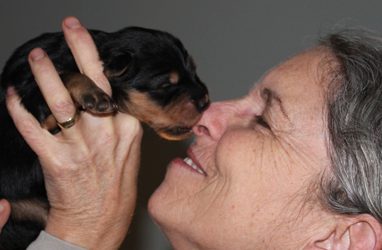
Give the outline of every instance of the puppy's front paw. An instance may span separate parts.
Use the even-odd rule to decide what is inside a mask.
[[[102,91],[97,91],[97,89],[92,89],[92,91],[87,93],[83,93],[83,94],[80,100],[78,100],[79,104],[82,108],[82,109],[92,113],[97,114],[111,113],[116,111],[116,106],[113,100],[107,94]]]
[[[87,111],[94,114],[108,114],[117,111],[117,106],[110,96],[109,96],[101,89],[89,78],[85,75],[78,73],[71,73],[69,74],[63,74],[62,78],[72,97],[75,102],[80,109]]]

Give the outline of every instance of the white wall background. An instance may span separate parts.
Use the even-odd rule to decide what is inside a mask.
[[[43,32],[59,30],[62,18],[69,15],[74,15],[80,18],[83,24],[90,28],[112,31],[131,25],[162,29],[173,33],[181,39],[197,63],[200,77],[208,84],[213,101],[242,96],[264,72],[287,57],[311,45],[321,35],[335,27],[354,26],[361,26],[380,32],[382,28],[382,1],[328,0],[303,0],[299,1],[251,0],[220,1],[198,0],[187,1],[181,0],[86,0],[67,0],[63,1],[51,0],[0,0],[0,66],[1,68],[16,46]],[[169,160],[177,155],[184,155],[185,143],[171,143],[158,139],[149,129],[144,136],[142,171],[140,176],[138,209],[132,228],[122,249],[139,250],[162,250],[171,248],[161,233],[146,214],[147,199],[155,188],[159,184]]]

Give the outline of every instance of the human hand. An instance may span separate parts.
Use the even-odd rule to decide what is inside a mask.
[[[63,130],[54,136],[40,126],[36,119],[20,105],[20,101],[13,89],[8,89],[7,106],[16,126],[26,141],[38,156],[42,166],[49,201],[51,206],[48,216],[46,231],[59,238],[80,246],[91,249],[116,249],[121,243],[129,227],[135,206],[137,173],[139,168],[140,148],[142,130],[139,121],[131,116],[119,113],[113,116],[96,117],[88,113],[81,113],[74,126]],[[54,116],[58,122],[64,122],[76,114],[75,107],[68,92],[62,83],[52,63],[46,54],[38,48],[31,51],[28,59],[37,83]],[[102,64],[99,59],[95,45],[86,29],[73,17],[65,18],[62,26],[68,44],[82,73],[90,78],[107,93],[111,95],[111,88],[103,72]]]
[[[10,215],[11,207],[10,209],[10,204],[7,200],[3,199],[1,199],[0,202],[0,235],[2,230],[2,229],[8,220],[8,219]]]

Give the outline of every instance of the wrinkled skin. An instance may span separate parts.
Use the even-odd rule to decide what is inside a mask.
[[[113,116],[97,117],[85,112],[80,115],[72,127],[64,129],[59,134],[53,135],[40,126],[39,122],[20,104],[20,100],[13,88],[9,89],[7,95],[7,107],[18,130],[32,149],[38,155],[43,171],[50,207],[47,217],[47,224],[44,230],[57,238],[84,248],[102,250],[118,249],[124,238],[130,225],[136,201],[137,185],[137,180],[140,158],[140,146],[142,135],[142,129],[138,120],[126,114],[119,113]],[[30,53],[28,59],[37,83],[57,121],[65,121],[76,112],[72,99],[59,77],[52,62],[41,48],[35,48]],[[68,17],[63,22],[63,29],[68,43],[80,69],[102,88],[106,93],[111,94],[111,88],[103,72],[103,68],[95,46],[89,34],[83,26],[74,17]],[[6,201],[2,200],[0,205],[6,205],[4,212],[0,214],[0,229],[8,218],[11,209]]]
[[[164,181],[150,199],[149,208],[151,215],[165,232],[175,249],[301,249],[306,247],[313,235],[319,233],[320,229],[332,225],[331,215],[323,210],[317,200],[318,183],[322,173],[329,164],[326,145],[326,138],[325,110],[327,81],[324,76],[326,72],[325,62],[331,55],[320,47],[296,56],[269,71],[246,96],[238,99],[215,103],[210,106],[194,129],[196,137],[188,152],[188,156],[204,170],[205,175],[194,171],[180,159],[176,159],[170,163]],[[276,93],[282,104],[282,109],[277,98],[267,101],[267,91],[263,89],[269,89]]]

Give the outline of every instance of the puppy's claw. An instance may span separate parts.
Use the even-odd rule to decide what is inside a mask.
[[[81,107],[85,110],[91,113],[96,114],[100,114],[111,113],[115,112],[115,106],[116,106],[113,100],[106,94],[102,92],[95,92],[97,93],[88,94],[84,95],[81,102]]]
[[[97,104],[97,108],[96,108],[98,112],[106,112],[110,109],[112,109],[112,105],[107,101],[109,100],[102,99],[104,100],[100,100]]]
[[[95,98],[91,95],[86,95],[83,97],[83,101],[82,108],[85,110],[89,110],[94,109],[94,105],[96,102]]]

